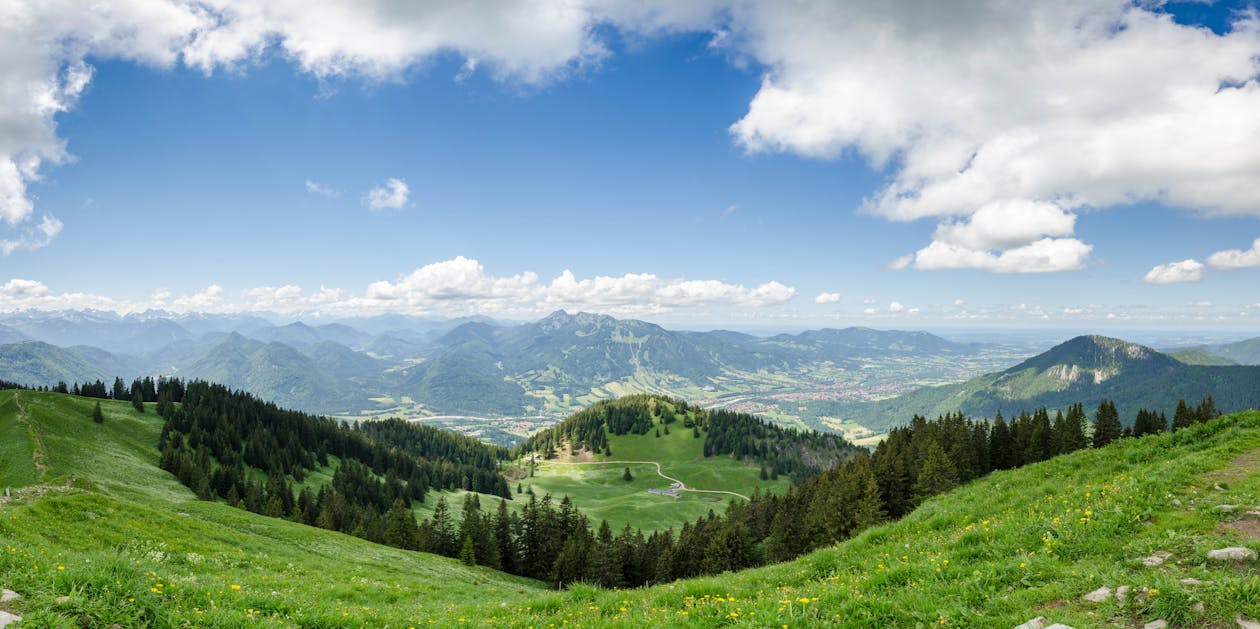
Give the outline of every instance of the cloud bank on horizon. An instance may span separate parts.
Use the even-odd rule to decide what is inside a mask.
[[[216,283],[190,295],[174,296],[170,290],[158,288],[144,301],[127,301],[90,293],[56,293],[39,280],[13,279],[0,286],[0,311],[98,309],[126,314],[154,310],[215,313],[264,312],[286,315],[346,316],[391,313],[439,316],[479,314],[502,316],[538,316],[560,309],[595,311],[621,316],[652,316],[683,310],[724,306],[755,308],[783,305],[797,295],[797,289],[772,281],[750,288],[714,280],[663,278],[648,273],[578,278],[568,269],[548,282],[531,271],[502,277],[489,274],[478,260],[461,257],[425,265],[392,281],[382,280],[369,284],[360,294],[323,286],[311,293],[294,284],[248,288],[233,296]]]
[[[929,243],[889,263],[893,269],[973,269],[997,273],[1069,272],[1087,267],[1096,245],[1075,237],[1080,212],[1151,201],[1206,217],[1260,215],[1260,83],[1260,19],[1254,10],[1235,13],[1224,33],[1179,23],[1153,5],[1117,0],[1048,3],[713,0],[690,2],[613,0],[395,3],[378,0],[335,1],[151,0],[84,5],[70,0],[13,0],[0,9],[0,214],[3,254],[46,247],[64,225],[27,190],[51,168],[71,160],[55,116],[72,108],[93,80],[92,59],[121,59],[158,68],[187,67],[206,73],[245,72],[273,55],[322,80],[398,81],[435,56],[454,53],[465,61],[461,75],[484,71],[501,82],[538,86],[597,69],[611,54],[608,27],[634,39],[678,32],[711,32],[711,48],[762,70],[762,82],[744,116],[729,125],[730,141],[749,153],[787,153],[824,160],[854,153],[888,176],[858,210],[893,221],[935,221]],[[650,274],[580,280],[564,274],[547,283],[526,274],[491,279],[461,258],[427,266],[397,281],[372,284],[361,297],[298,296],[284,286],[261,298],[279,306],[299,298],[423,304],[459,289],[489,305],[514,294],[525,303],[559,303],[580,294],[607,308],[673,308],[711,302],[758,308],[790,300],[796,291],[775,281],[752,289],[711,280],[663,280]],[[1248,250],[1223,248],[1202,262],[1190,259],[1158,266],[1144,277],[1148,283],[1197,282],[1209,270],[1260,266],[1259,241]],[[401,209],[411,203],[408,184],[396,177],[367,192],[362,203],[373,211]],[[307,190],[328,197],[337,191],[309,180]],[[452,289],[443,267],[465,285]],[[213,294],[187,298],[213,305]],[[829,294],[815,299],[820,305],[838,302]]]

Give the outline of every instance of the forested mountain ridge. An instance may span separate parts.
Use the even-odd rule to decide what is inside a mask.
[[[1260,367],[1189,365],[1148,347],[1108,337],[1092,335],[1076,337],[1004,371],[979,377],[960,384],[924,388],[905,395],[852,407],[849,418],[875,430],[893,425],[896,419],[915,415],[934,416],[960,411],[970,416],[993,417],[999,412],[1010,414],[1041,407],[1060,408],[1079,401],[1092,408],[1106,398],[1114,401],[1125,424],[1132,423],[1140,408],[1171,409],[1179,400],[1212,396],[1221,410],[1228,412],[1260,407]]]

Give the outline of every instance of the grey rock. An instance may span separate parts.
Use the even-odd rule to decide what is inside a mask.
[[[1128,585],[1118,586],[1116,590],[1116,595],[1118,604],[1123,607],[1127,602],[1130,589]]]
[[[0,591],[0,603],[5,603],[17,600],[23,597],[14,591],[8,589],[4,589]]]
[[[65,604],[70,602],[70,596],[65,595],[59,596],[55,598],[55,602],[59,604]]]
[[[1141,561],[1145,567],[1156,567],[1162,565],[1171,555],[1171,553],[1164,551],[1158,551],[1149,556],[1142,558]]]
[[[1046,619],[1043,617],[1037,617],[1013,628],[1014,629],[1046,629]]]
[[[0,611],[0,628],[6,627],[11,624],[21,621],[21,617],[11,613],[3,611]]]
[[[1183,503],[1178,499],[1172,499],[1172,504],[1177,507],[1179,507],[1183,506]]]
[[[1104,586],[1084,595],[1083,600],[1087,602],[1100,603],[1110,599],[1112,595],[1112,590],[1108,587]]]
[[[1204,603],[1200,601],[1195,603],[1192,607],[1193,611],[1198,614],[1204,614],[1206,609]]]
[[[1154,621],[1149,622],[1143,625],[1143,629],[1165,629],[1169,626],[1167,620],[1159,619]]]
[[[1208,584],[1212,582],[1208,581],[1203,581],[1196,578],[1191,577],[1187,577],[1180,580],[1181,583],[1187,585],[1192,585],[1194,586]]]
[[[1217,561],[1250,561],[1255,560],[1257,556],[1256,552],[1248,548],[1242,547],[1229,547],[1210,551],[1207,554],[1208,558]]]
[[[1044,628],[1047,629],[1074,629],[1067,625],[1060,623],[1056,623]]]
[[[1240,629],[1260,629],[1260,622],[1258,622],[1240,617],[1236,617],[1236,621]]]

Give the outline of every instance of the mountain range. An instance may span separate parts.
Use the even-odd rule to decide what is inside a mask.
[[[296,322],[277,325],[255,315],[173,315],[155,312],[124,316],[92,311],[60,313],[23,312],[0,316],[0,336],[17,342],[0,345],[0,378],[37,385],[148,375],[165,375],[206,379],[251,392],[285,406],[324,413],[352,413],[375,406],[374,399],[409,400],[434,413],[486,416],[560,415],[597,399],[635,392],[691,394],[742,390],[742,382],[767,377],[781,385],[785,374],[822,368],[857,370],[873,357],[973,356],[984,347],[973,343],[956,343],[925,332],[883,331],[864,328],[827,329],[762,337],[727,331],[702,332],[672,331],[655,324],[586,313],[557,312],[538,321],[513,325],[482,318],[436,321],[394,315],[311,324]]]
[[[927,387],[893,398],[850,406],[845,418],[878,431],[917,415],[929,417],[960,411],[970,416],[993,417],[999,412],[1010,415],[1039,408],[1062,409],[1081,401],[1090,412],[1105,398],[1114,401],[1124,423],[1131,423],[1140,408],[1171,413],[1180,398],[1193,404],[1211,395],[1220,411],[1229,412],[1260,407],[1260,366],[1188,364],[1148,347],[1108,337],[1091,335],[1076,337],[1008,369],[972,379],[959,384]]]

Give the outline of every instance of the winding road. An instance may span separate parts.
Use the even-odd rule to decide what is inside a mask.
[[[678,484],[677,491],[684,491],[698,493],[727,494],[741,498],[746,501],[750,500],[748,496],[731,491],[717,490],[709,490],[688,488],[682,480],[671,477],[663,473],[660,462],[654,461],[607,461],[573,462],[546,461],[546,463],[564,465],[612,465],[635,464],[649,464],[655,466],[657,474],[663,478]]]

